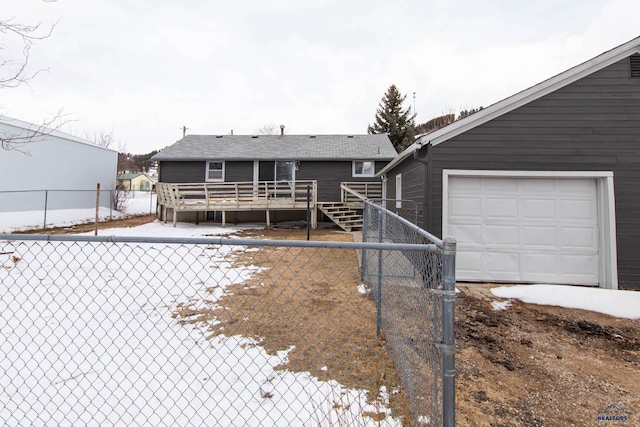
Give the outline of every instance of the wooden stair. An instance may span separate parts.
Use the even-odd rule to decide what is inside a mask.
[[[342,229],[349,232],[362,230],[363,218],[362,211],[362,207],[358,208],[353,202],[346,203],[342,202],[319,202],[317,205],[319,210],[322,212]]]

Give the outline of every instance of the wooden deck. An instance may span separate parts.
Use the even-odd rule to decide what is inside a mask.
[[[307,181],[277,181],[245,182],[195,183],[157,183],[157,192],[158,204],[161,210],[162,219],[166,222],[168,210],[172,211],[174,228],[176,224],[178,212],[222,212],[222,224],[226,225],[226,211],[266,211],[267,225],[270,225],[270,210],[306,210],[308,206],[311,211],[311,228],[317,228],[317,183],[314,179]]]

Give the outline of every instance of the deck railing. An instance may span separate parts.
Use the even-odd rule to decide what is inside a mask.
[[[172,209],[174,214],[174,225],[176,221],[176,213],[180,211],[193,211],[197,212],[208,211],[260,211],[296,209],[305,209],[307,205],[315,212],[317,197],[317,181],[313,180],[303,181],[276,181],[242,182],[182,183],[157,183],[158,204],[163,208],[163,217],[166,221],[166,209]]]
[[[343,203],[354,202],[362,202],[367,199],[382,198],[382,186],[381,182],[341,182],[341,200]]]

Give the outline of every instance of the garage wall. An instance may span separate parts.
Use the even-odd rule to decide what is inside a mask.
[[[613,171],[615,189],[619,283],[621,287],[640,288],[640,176],[640,79],[629,77],[629,59],[627,58],[589,76],[443,143],[429,147],[431,203],[427,208],[424,224],[431,224],[430,231],[440,235],[442,228],[442,178],[444,169],[560,171]]]

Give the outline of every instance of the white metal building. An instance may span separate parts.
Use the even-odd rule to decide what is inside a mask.
[[[0,138],[25,137],[27,142],[15,145],[12,149],[0,148],[0,211],[14,211],[43,210],[46,197],[47,209],[66,209],[89,208],[95,206],[96,198],[96,184],[100,183],[101,190],[100,205],[106,207],[110,205],[109,191],[114,189],[115,185],[117,164],[117,151],[100,147],[85,140],[59,131],[42,129],[37,125],[0,115]]]

